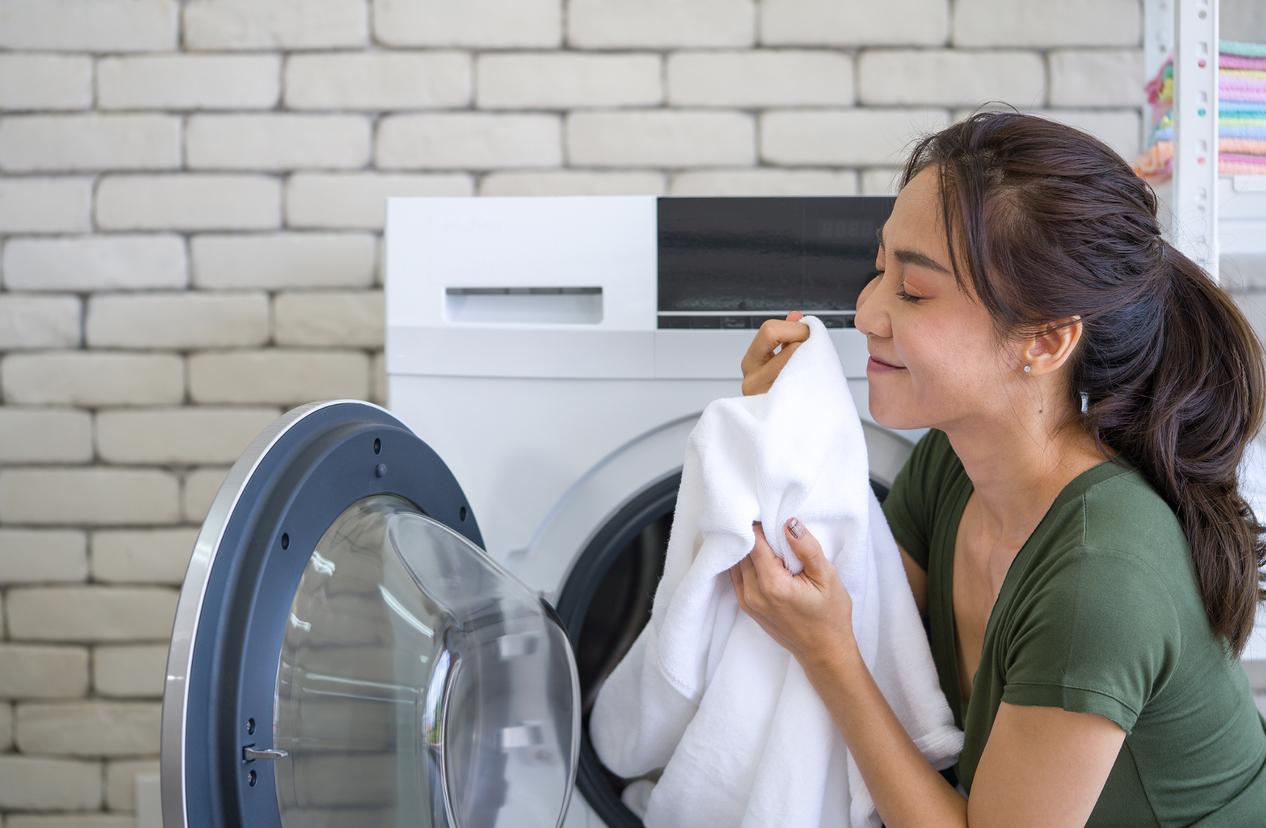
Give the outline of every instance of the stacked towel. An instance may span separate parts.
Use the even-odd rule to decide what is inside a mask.
[[[1218,75],[1219,175],[1266,174],[1266,45],[1223,40],[1219,44],[1219,66]],[[1149,180],[1162,181],[1172,176],[1174,127],[1173,116],[1173,64],[1171,56],[1146,86],[1150,104],[1152,129],[1147,147],[1134,164],[1135,172]]]
[[[852,825],[876,828],[881,822],[859,771],[822,701],[795,659],[739,608],[727,570],[748,554],[756,542],[752,522],[761,521],[770,545],[793,573],[802,568],[780,527],[794,514],[813,532],[853,598],[852,624],[863,660],[919,750],[938,771],[956,762],[963,741],[944,696],[894,539],[870,485],[863,429],[832,341],[818,317],[805,316],[811,335],[794,353],[766,394],[723,398],[709,403],[689,437],[663,575],[654,596],[650,621],[599,690],[590,718],[589,733],[598,757],[617,775],[630,779],[661,770],[652,788],[644,780],[626,802],[645,808],[646,826],[783,826],[787,828]]]

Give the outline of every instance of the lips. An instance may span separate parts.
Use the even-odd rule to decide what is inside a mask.
[[[884,360],[878,357],[873,354],[870,354],[870,357],[881,364],[886,365],[890,367],[897,368],[903,368],[906,366],[901,366]]]

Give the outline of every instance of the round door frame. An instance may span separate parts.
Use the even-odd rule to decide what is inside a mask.
[[[385,408],[361,400],[333,400],[300,405],[278,418],[249,445],[224,479],[198,535],[177,606],[162,705],[160,776],[165,826],[281,825],[272,763],[266,757],[272,741],[273,703],[284,623],[297,585],[316,545],[330,524],[354,502],[376,494],[397,494],[482,548],[484,544],[474,516],[456,479],[438,454]]]

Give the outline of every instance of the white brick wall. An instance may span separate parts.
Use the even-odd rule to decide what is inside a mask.
[[[1141,70],[1139,0],[888,0],[882,4],[813,0],[5,0],[0,3],[0,828],[122,828],[133,824],[135,776],[156,770],[160,692],[174,606],[198,529],[229,467],[256,432],[289,406],[336,396],[384,401],[382,234],[386,197],[413,195],[615,194],[734,195],[889,193],[910,140],[994,98],[1089,129],[1124,154],[1138,146]]]
[[[5,288],[12,291],[67,291],[84,292],[113,290],[185,288],[189,280],[185,241],[180,236],[169,234],[139,235],[115,234],[113,235],[51,238],[14,238],[4,246],[2,270]]]

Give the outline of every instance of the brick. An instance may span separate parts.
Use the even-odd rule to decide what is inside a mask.
[[[277,350],[194,354],[189,359],[190,393],[195,402],[202,403],[295,405],[318,400],[347,398],[363,399],[369,389],[369,359],[366,353],[334,350],[275,349]]]
[[[146,645],[97,646],[93,652],[93,688],[99,695],[112,697],[140,697],[161,698],[163,691],[168,648],[167,644]]]
[[[1143,54],[1139,49],[1073,49],[1053,51],[1048,54],[1050,81],[1050,105],[1055,106],[1136,106],[1142,103]]]
[[[491,53],[480,56],[478,63],[476,101],[478,107],[486,109],[559,109],[593,106],[656,106],[664,101],[660,56],[653,54],[624,53],[615,55],[562,53]]]
[[[380,52],[307,55],[295,55],[288,58],[285,70],[285,106],[292,109],[375,110],[466,107],[472,99],[472,60],[469,54],[460,52],[403,53]]]
[[[188,269],[184,240],[174,235],[118,235],[52,238],[13,238],[4,246],[3,259],[4,285],[10,290],[43,291],[94,291],[169,288],[184,288],[188,282]]]
[[[154,753],[159,747],[161,705],[156,702],[117,702],[92,701],[88,702],[56,703],[31,702],[17,705],[15,723],[16,744],[23,753],[83,756],[124,756]]]
[[[12,746],[12,705],[6,702],[0,704],[0,753],[8,752]],[[0,793],[0,802],[4,802],[4,796]],[[0,781],[0,785],[3,785],[3,781]]]
[[[952,21],[952,39],[956,46],[1062,46],[1137,45],[1141,31],[1141,5],[1135,0],[1070,0],[1057,4],[1035,0],[955,0]]]
[[[101,228],[113,230],[252,230],[278,228],[281,222],[281,183],[273,178],[250,175],[178,174],[165,176],[107,176],[102,179],[97,190],[96,216]]]
[[[0,294],[0,350],[43,349],[79,346],[80,341],[81,301],[76,296],[44,296],[25,294]]]
[[[192,239],[193,277],[196,287],[214,289],[254,288],[263,289],[358,287],[372,285],[375,254],[374,236],[361,233],[288,233],[264,235],[197,236]]]
[[[195,469],[186,474],[183,485],[182,498],[182,508],[185,519],[192,522],[200,523],[204,521],[215,498],[228,473],[227,467],[218,469]]]
[[[36,50],[120,52],[172,50],[177,48],[178,0],[5,0],[0,6],[0,48],[20,50]]]
[[[85,56],[69,56],[49,54],[0,54],[0,110],[73,110],[86,109],[92,107],[93,93],[92,85],[93,71],[92,60]]]
[[[19,172],[85,170],[148,170],[177,168],[181,163],[181,126],[179,117],[162,114],[67,114],[10,116],[0,121],[0,169]]]
[[[387,377],[384,353],[380,351],[373,354],[371,362],[371,393],[368,400],[386,408],[387,402]]]
[[[0,178],[0,232],[13,233],[19,232],[38,233],[86,232],[91,229],[92,191],[92,179],[63,177],[55,178]]]
[[[825,105],[848,106],[854,102],[854,75],[852,59],[847,55],[832,51],[777,50],[772,51],[724,52],[679,52],[669,56],[667,61],[668,101],[675,106],[775,107]]]
[[[575,112],[568,117],[566,130],[570,164],[590,166],[742,166],[755,164],[756,155],[755,130],[752,116],[742,112],[644,110],[620,112]]]
[[[0,756],[0,810],[83,810],[100,808],[102,801],[102,776],[100,762],[25,756]],[[8,825],[14,825],[14,817],[10,815]]]
[[[860,193],[866,195],[894,195],[898,192],[902,173],[902,169],[892,167],[888,168],[873,168],[862,171],[860,178]]]
[[[688,48],[746,46],[754,44],[756,36],[756,3],[752,0],[647,0],[634,4],[611,0],[571,0],[568,6],[568,44],[574,48]]]
[[[1139,150],[1141,124],[1138,110],[1084,110],[1062,109],[1028,109],[1027,113],[1063,123],[1086,132],[1098,138],[1119,154],[1128,162],[1133,161]],[[955,113],[955,118],[966,117],[972,110],[960,110]],[[987,106],[983,110],[994,110],[997,106]]]
[[[11,468],[0,469],[0,521],[11,523],[67,525],[83,524],[102,525],[170,524],[178,519],[177,499],[178,487],[175,477],[168,472],[151,469],[76,468],[72,469]],[[12,602],[9,607],[11,620],[14,609]]]
[[[255,0],[191,0],[185,4],[183,22],[185,47],[192,50],[314,49],[346,47],[362,47],[368,44],[368,8],[366,0],[270,0],[266,4]]]
[[[172,293],[162,293],[97,295],[90,298],[85,325],[87,342],[92,348],[199,348],[256,346],[267,341],[269,335],[268,300],[265,293]]]
[[[330,346],[380,348],[384,345],[384,297],[382,291],[343,292],[322,291],[314,292],[277,294],[273,300],[273,339],[279,346]]]
[[[857,175],[854,171],[757,169],[753,170],[690,171],[675,175],[669,193],[674,196],[780,196],[791,195],[824,196],[850,195],[857,193]]]
[[[122,464],[185,465],[204,463],[232,463],[258,434],[279,415],[275,408],[182,408],[117,410],[97,412],[96,433],[98,450],[103,461]]]
[[[185,133],[189,167],[197,169],[264,170],[302,168],[360,168],[369,162],[371,130],[368,118],[352,115],[287,114],[195,115],[190,117]]]
[[[938,129],[948,124],[946,112],[934,109],[882,110],[853,109],[834,111],[774,111],[762,115],[760,127],[762,160],[779,165],[879,165],[904,163],[909,142],[923,132]]]
[[[375,159],[376,166],[383,168],[469,168],[556,167],[562,165],[561,120],[557,115],[527,114],[436,113],[424,115],[388,115],[379,122]]]
[[[143,774],[159,774],[159,762],[155,760],[111,760],[106,762],[105,792],[107,808],[112,811],[132,812],[136,810],[135,793],[137,776]]]
[[[19,640],[73,642],[134,642],[143,641],[164,642],[169,639],[178,596],[177,589],[153,587],[86,586],[16,587],[8,590],[7,605],[10,639]]]
[[[532,195],[662,195],[666,193],[664,176],[658,172],[635,171],[592,171],[558,170],[554,171],[502,171],[489,173],[481,179],[480,195],[489,196]]]
[[[91,536],[91,572],[94,581],[110,583],[146,583],[180,585],[183,581],[199,530],[193,526],[167,529],[103,529],[94,531]]]
[[[7,403],[26,405],[72,405],[92,407],[114,405],[157,405],[180,403],[184,398],[185,375],[183,358],[174,354],[133,354],[125,353],[69,351],[32,354],[10,354],[0,362],[0,382]]]
[[[0,644],[0,698],[13,699],[80,698],[86,695],[89,686],[88,651],[85,647],[49,645]]]
[[[7,406],[0,408],[0,463],[85,463],[92,461],[92,415],[84,411],[50,408],[18,408]]]
[[[63,582],[79,582],[87,579],[87,537],[80,530],[0,528],[0,583],[9,584]]]
[[[373,0],[374,35],[378,42],[392,46],[421,46],[499,48],[524,47],[558,47],[562,41],[562,4],[557,0],[464,0],[460,4],[440,0]]]
[[[280,101],[281,57],[274,55],[185,55],[155,55],[102,58],[97,65],[98,107],[102,109],[270,109]]]
[[[1040,105],[1045,100],[1046,72],[1042,56],[1035,52],[1007,51],[923,50],[867,50],[859,58],[859,96],[862,103],[882,105],[975,105],[992,100],[1000,100],[1018,106]]]
[[[474,193],[473,179],[468,175],[457,173],[407,173],[389,174],[367,173],[295,173],[288,179],[285,196],[286,225],[295,228],[338,229],[367,229],[380,231],[384,228],[386,198],[396,196],[468,196]]]
[[[763,0],[761,5],[760,42],[767,45],[865,46],[896,45],[932,46],[946,44],[949,34],[949,0],[887,0],[880,13],[870,4],[832,0]]]

